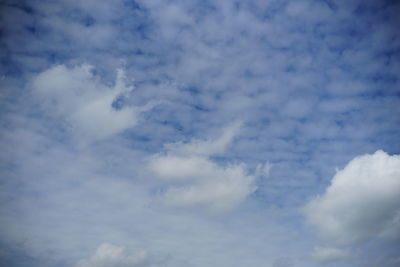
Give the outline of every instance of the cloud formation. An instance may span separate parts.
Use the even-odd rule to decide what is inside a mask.
[[[48,115],[54,115],[56,119],[66,122],[75,135],[88,141],[97,141],[111,136],[136,125],[139,111],[137,108],[124,106],[119,108],[113,106],[118,99],[128,95],[133,90],[133,86],[126,85],[126,80],[124,72],[121,68],[117,70],[117,76],[113,86],[109,86],[101,82],[100,77],[94,75],[92,66],[88,65],[84,65],[69,67],[62,65],[57,65],[37,75],[32,82],[33,93],[39,103]]]
[[[0,255],[0,265],[13,266],[67,267],[102,242],[139,247],[168,259],[168,265],[176,267],[317,266],[322,264],[307,257],[315,246],[314,256],[325,259],[341,257],[339,251],[358,251],[357,257],[370,259],[377,255],[377,266],[398,265],[398,239],[393,241],[381,229],[394,229],[383,222],[394,205],[382,204],[367,216],[363,205],[348,197],[347,204],[327,204],[328,193],[315,202],[315,224],[326,239],[316,241],[314,234],[304,227],[297,211],[304,203],[327,187],[337,168],[342,169],[352,158],[381,149],[391,155],[400,153],[399,92],[400,52],[399,23],[400,1],[372,0],[268,0],[219,1],[197,0],[121,0],[113,1],[75,0],[28,1],[3,0],[0,12],[0,87],[0,147]],[[213,132],[235,120],[245,121],[239,132],[226,130],[218,138]],[[332,264],[340,266],[366,266],[350,258]],[[211,212],[230,211],[221,216],[204,216],[204,210]],[[339,224],[336,230],[323,225],[329,220]],[[347,215],[354,218],[343,222],[337,218]],[[115,73],[122,60],[124,64],[123,72]],[[374,235],[364,234],[368,230],[377,229]],[[366,227],[356,218],[365,217]],[[145,103],[163,103],[153,108]],[[135,77],[135,91],[129,77]],[[338,189],[339,195],[353,195]]]
[[[144,251],[138,252],[133,254],[128,252],[125,247],[113,245],[108,243],[103,243],[98,247],[93,255],[86,259],[80,260],[74,267],[134,267],[147,266],[148,254]]]
[[[163,193],[163,200],[167,205],[179,207],[202,206],[211,211],[221,211],[228,210],[240,203],[250,194],[255,191],[254,177],[248,174],[245,164],[218,164],[209,157],[222,154],[235,135],[239,131],[240,124],[236,123],[224,129],[223,135],[215,140],[193,140],[188,143],[178,143],[166,145],[166,151],[151,157],[149,163],[149,169],[162,180],[172,182]]]
[[[374,153],[356,157],[352,160],[341,170],[339,170],[333,178],[331,184],[323,195],[315,198],[305,207],[305,212],[311,224],[317,227],[323,237],[330,242],[337,244],[351,244],[371,238],[382,238],[395,239],[400,238],[400,155],[389,155],[383,151],[379,150]]]

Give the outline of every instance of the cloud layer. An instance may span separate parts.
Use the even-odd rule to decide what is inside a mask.
[[[124,260],[142,250],[152,253],[148,264],[179,267],[204,267],[281,266],[316,267],[327,264],[343,267],[397,265],[399,247],[397,205],[397,179],[389,171],[400,153],[399,89],[400,57],[399,19],[400,2],[387,0],[268,0],[219,1],[199,0],[117,0],[113,1],[81,0],[2,0],[0,17],[0,157],[0,265],[11,266],[70,267],[83,258],[88,265],[108,254]],[[116,244],[107,246],[91,256],[101,244]],[[297,212],[311,200],[304,214]],[[305,214],[312,225],[303,223]]]

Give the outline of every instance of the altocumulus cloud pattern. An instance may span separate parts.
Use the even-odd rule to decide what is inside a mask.
[[[388,0],[233,0],[219,1],[197,0],[5,0],[0,3],[0,128],[0,267],[83,267],[319,267],[400,266],[400,20],[400,2]]]

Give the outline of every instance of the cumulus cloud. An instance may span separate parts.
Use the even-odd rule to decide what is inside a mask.
[[[400,238],[400,155],[389,155],[383,151],[379,150],[373,154],[369,154],[356,157],[347,164],[344,169],[338,171],[324,194],[313,199],[305,208],[305,212],[311,224],[317,227],[324,238],[330,242],[338,244],[351,244],[372,238]]]
[[[108,243],[102,243],[97,249],[93,255],[85,259],[80,260],[74,267],[127,267],[146,266],[148,262],[148,256],[145,251],[141,251],[133,254],[128,252],[125,247],[113,245]]]
[[[228,145],[232,140],[239,128],[240,124],[234,124],[226,128],[222,136],[214,140],[194,140],[188,144],[181,143],[166,145],[167,150],[166,153],[154,155],[149,162],[149,169],[161,179],[172,183],[163,194],[163,200],[167,205],[179,207],[192,206],[204,206],[211,211],[220,211],[230,209],[242,201],[257,188],[254,185],[254,177],[248,174],[245,164],[233,164],[221,165],[213,161],[210,156],[223,153]]]
[[[55,115],[58,119],[66,121],[74,133],[78,134],[82,138],[94,141],[100,140],[106,138],[136,125],[139,109],[131,107],[114,108],[113,103],[119,99],[117,98],[129,94],[134,88],[126,85],[124,71],[119,68],[114,86],[108,86],[102,83],[99,78],[93,74],[93,67],[89,65],[82,65],[69,68],[64,65],[57,65],[37,75],[32,82],[32,86],[34,95],[38,100],[47,114]]]

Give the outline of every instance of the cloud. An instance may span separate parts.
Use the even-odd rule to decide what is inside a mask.
[[[127,252],[126,248],[122,246],[118,246],[107,243],[103,243],[98,247],[93,255],[86,259],[80,260],[74,267],[126,267],[147,266],[148,258],[148,254],[144,251],[138,252],[134,254]]]
[[[300,98],[296,99],[290,99],[282,110],[282,114],[293,118],[301,118],[308,117],[310,113],[311,113],[313,108],[313,104],[311,100],[309,99],[302,99]]]
[[[222,136],[214,140],[194,140],[189,143],[180,143],[170,144],[166,146],[167,151],[163,154],[157,154],[150,158],[149,165],[149,169],[161,179],[172,183],[163,194],[163,200],[165,204],[177,207],[202,206],[211,211],[218,211],[229,210],[241,202],[257,188],[254,185],[254,177],[248,174],[245,164],[230,164],[222,165],[213,161],[210,156],[221,154],[226,148],[231,141],[241,125],[236,123],[226,128]]]
[[[23,244],[22,250],[41,261],[40,266],[62,266],[65,261],[73,261],[104,240],[117,244],[132,244],[132,238],[153,252],[171,256],[174,266],[270,266],[277,257],[300,259],[315,247],[313,236],[303,228],[294,210],[321,191],[333,176],[335,166],[343,166],[355,156],[382,149],[392,154],[399,154],[399,90],[398,15],[400,5],[394,1],[357,0],[345,1],[280,1],[194,1],[172,0],[103,1],[100,6],[97,0],[75,1],[17,1],[5,0],[1,10],[1,51],[8,51],[1,58],[1,168],[1,238],[4,245]],[[202,140],[205,134],[233,120],[247,121],[235,140],[235,131],[226,131],[219,137]],[[115,72],[122,59],[127,77],[134,77],[139,90],[132,90],[129,80],[120,79],[123,90],[116,89]],[[166,101],[145,114],[137,107],[153,101]],[[239,202],[246,204],[219,217],[204,216],[203,211],[223,211],[238,207]],[[19,265],[25,265],[18,256],[8,256]],[[145,160],[149,158],[153,168],[150,176]],[[333,236],[325,245],[336,248]],[[388,245],[375,251],[388,254]],[[161,200],[166,206],[151,205]],[[271,162],[273,169],[265,165],[259,162]],[[85,145],[83,149],[76,149],[77,143]],[[283,228],[276,232],[274,222]],[[183,211],[168,207],[185,207]],[[276,264],[288,265],[284,260]]]
[[[311,256],[314,260],[322,262],[332,262],[346,259],[350,257],[351,255],[349,251],[333,247],[321,247],[317,246],[312,253]]]
[[[257,164],[255,172],[255,176],[266,177],[270,175],[271,168],[273,167],[273,164],[267,162],[263,164]]]
[[[347,164],[344,169],[338,171],[332,180],[331,184],[323,195],[315,198],[307,204],[304,210],[309,222],[318,228],[322,236],[332,243],[341,244],[351,244],[368,239],[376,237],[383,238],[400,238],[400,155],[389,155],[383,151],[379,150],[374,153],[356,157]]]
[[[93,74],[93,67],[89,65],[85,65],[75,66],[70,68],[64,65],[58,65],[44,71],[36,76],[32,81],[33,92],[39,103],[43,108],[47,115],[54,115],[58,120],[65,121],[70,126],[70,130],[81,138],[93,141],[104,139],[136,125],[138,120],[139,109],[132,107],[124,107],[119,108],[113,107],[113,103],[122,97],[126,96],[133,90],[133,86],[127,86],[123,69],[118,69],[116,79],[113,86],[109,86],[101,82],[99,77]]]
[[[224,153],[227,147],[233,140],[233,139],[238,132],[241,126],[242,122],[237,122],[225,128],[223,134],[218,138],[214,140],[199,140],[195,139],[188,143],[184,143],[180,142],[166,145],[167,150],[171,153],[179,155],[190,155],[203,156],[220,155]]]

